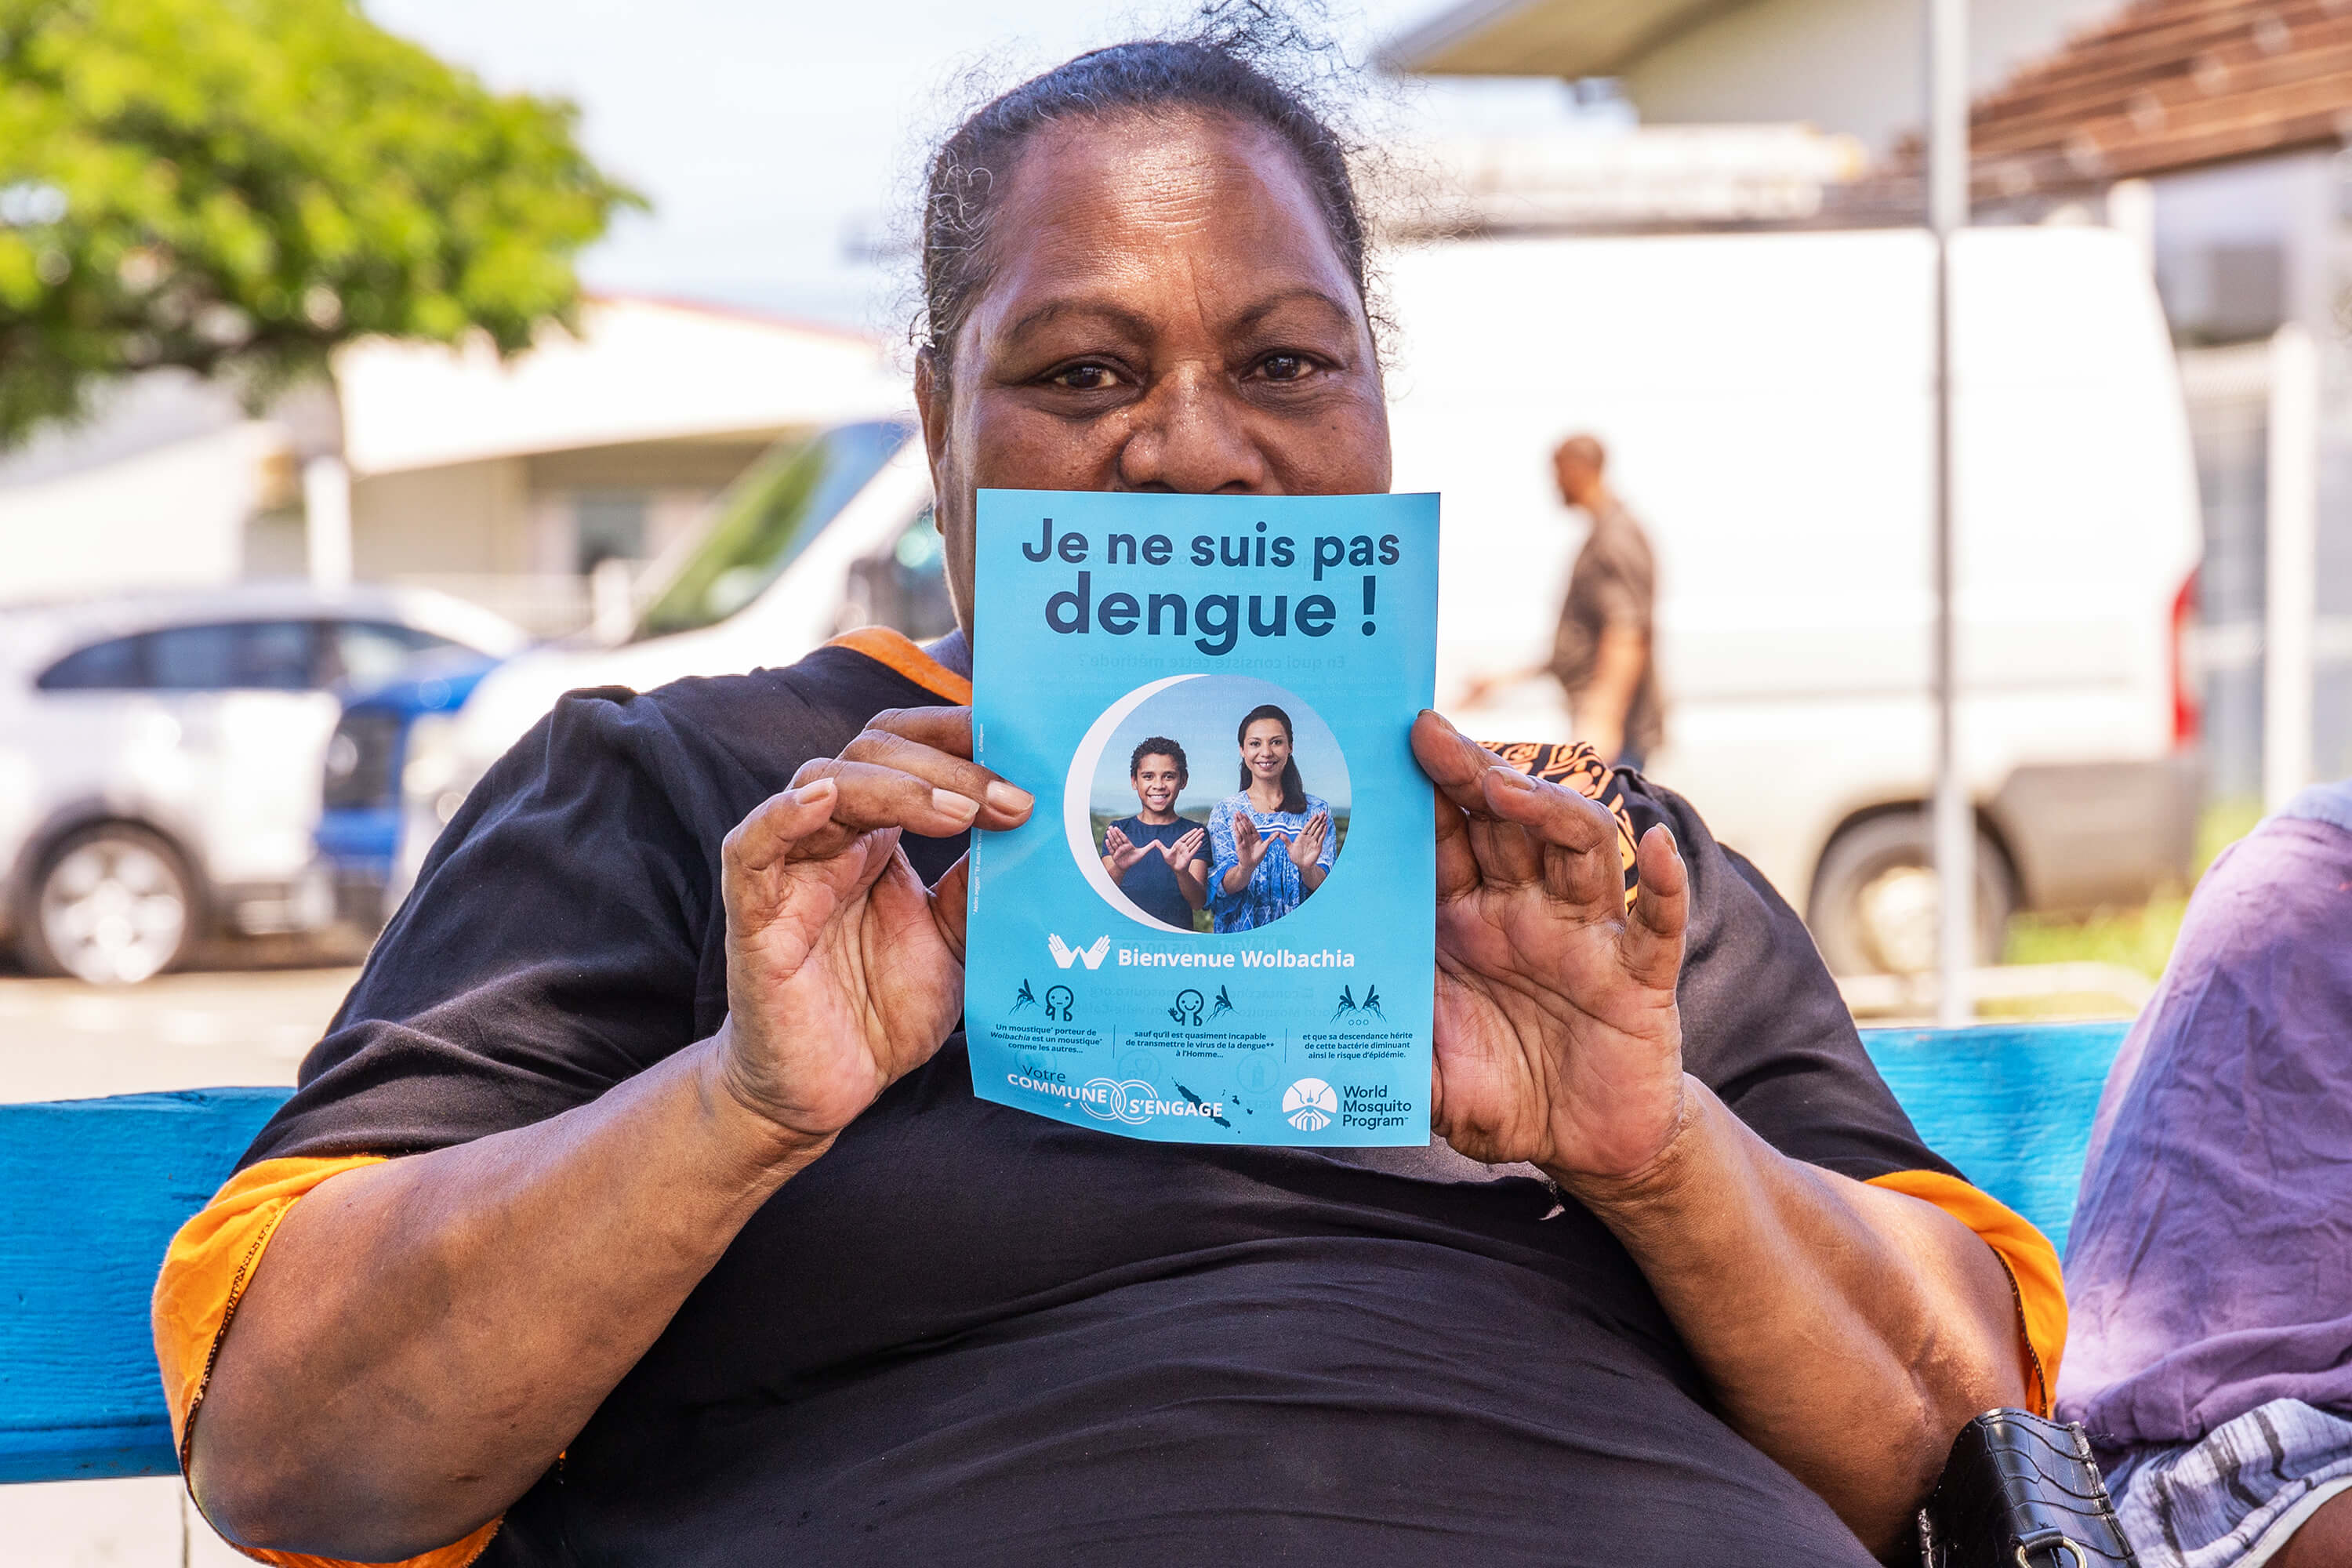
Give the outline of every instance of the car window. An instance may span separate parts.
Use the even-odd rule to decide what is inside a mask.
[[[174,627],[146,635],[147,685],[153,689],[177,690],[219,689],[228,687],[234,664],[235,626],[226,625]]]
[[[316,639],[314,625],[304,621],[248,623],[237,627],[232,642],[232,685],[236,688],[280,690],[308,690],[317,684],[314,677]]]
[[[419,653],[461,646],[451,640],[412,627],[391,623],[350,621],[331,624],[330,642],[321,679],[324,683],[346,682],[356,689],[368,689],[391,679]]]
[[[798,450],[765,460],[736,484],[723,502],[703,542],[648,605],[635,634],[640,639],[715,625],[756,598],[865,486],[912,434],[911,426],[900,422],[880,421],[835,427]]]
[[[40,676],[36,683],[40,689],[51,691],[133,689],[147,685],[141,637],[125,637],[108,639],[76,650],[53,665]]]
[[[152,689],[185,691],[235,689],[304,690],[312,688],[313,637],[310,623],[301,621],[215,624],[165,628],[145,635],[147,685]]]
[[[840,617],[843,631],[867,625],[887,626],[919,642],[940,637],[957,626],[942,566],[943,547],[930,508],[927,506],[902,531],[888,550],[853,564]]]

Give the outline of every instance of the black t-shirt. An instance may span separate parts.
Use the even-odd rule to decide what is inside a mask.
[[[1178,889],[1173,870],[1163,855],[1156,852],[1143,856],[1118,879],[1121,892],[1147,914],[1185,931],[1192,928],[1193,909]],[[1147,824],[1137,815],[1112,824],[1138,847],[1154,843],[1172,844],[1192,831],[1203,831],[1201,851],[1194,858],[1205,862],[1208,858],[1204,825],[1181,817],[1166,824]]]
[[[1449,1151],[1225,1148],[1131,1142],[975,1100],[961,1036],[900,1082],[762,1208],[491,1542],[485,1564],[1866,1564],[1871,1559],[1821,1500],[1727,1426],[1646,1281],[1607,1230],[1529,1168],[1481,1166]],[[431,1150],[577,1107],[718,1027],[725,1010],[718,855],[725,833],[809,758],[836,752],[877,710],[943,700],[877,660],[836,646],[783,671],[568,696],[481,784],[449,826],[286,1105],[244,1158]],[[1682,1000],[1687,1065],[1784,1153],[1859,1177],[1944,1164],[1924,1148],[1867,1059],[1798,919],[1673,795],[1619,773],[1631,826],[1671,823],[1690,871],[1693,915]],[[936,878],[961,843],[906,840],[918,870]]]

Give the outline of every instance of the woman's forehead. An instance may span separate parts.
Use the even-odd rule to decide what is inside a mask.
[[[1129,113],[1062,121],[1038,131],[1016,163],[990,229],[991,279],[972,317],[982,339],[1013,335],[1074,314],[1129,315],[1136,327],[1179,300],[1211,316],[1213,325],[1237,324],[1274,308],[1307,308],[1361,320],[1353,278],[1296,155],[1265,128],[1218,115]]]

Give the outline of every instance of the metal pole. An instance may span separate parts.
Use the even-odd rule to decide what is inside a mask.
[[[1975,834],[1972,805],[1960,756],[1957,710],[1959,693],[1952,376],[1952,255],[1954,237],[1968,224],[1969,174],[1966,0],[1926,0],[1928,220],[1935,237],[1934,515],[1936,615],[1933,672],[1936,721],[1936,775],[1932,817],[1933,855],[1938,889],[1937,1023],[1946,1028],[1968,1024],[1975,1015],[1969,983],[1975,964]]]
[[[2317,354],[2310,333],[2298,323],[2280,326],[2271,342],[2268,421],[2263,782],[2266,810],[2275,811],[2313,781],[2314,639],[2319,398]]]
[[[306,545],[310,580],[317,587],[332,590],[349,586],[353,574],[351,477],[344,461],[331,455],[310,458],[302,470],[305,512]]]

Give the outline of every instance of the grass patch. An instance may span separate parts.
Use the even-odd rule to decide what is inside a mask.
[[[2008,928],[2003,962],[2015,965],[2099,961],[2127,968],[2153,978],[2160,974],[2175,943],[2187,905],[2186,895],[2169,894],[2136,908],[2099,910],[2086,916],[2053,916],[2024,912],[2012,918]]]
[[[2154,978],[2160,975],[2176,942],[2188,903],[2186,891],[2164,892],[2142,906],[2097,910],[2086,915],[2018,914],[2010,921],[2002,961],[2014,965],[2095,961],[2114,963]],[[2259,800],[2233,799],[2212,803],[2200,814],[2195,867],[2199,878],[2224,848],[2250,832],[2263,816]],[[2057,999],[2034,999],[2037,1008]]]

